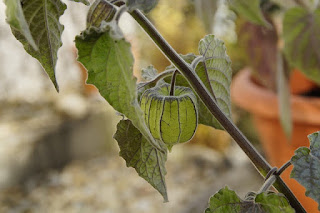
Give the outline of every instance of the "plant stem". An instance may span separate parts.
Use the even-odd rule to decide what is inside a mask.
[[[170,96],[174,96],[174,92],[175,86],[176,76],[178,73],[177,69],[173,74],[172,78],[171,79],[170,93],[169,94]]]
[[[166,41],[160,34],[148,19],[138,10],[135,10],[130,13],[132,16],[139,24],[151,38],[168,59],[173,63],[183,76],[187,79],[189,83],[196,92],[200,98],[210,111],[213,115],[233,138],[250,159],[262,176],[265,176],[271,168],[267,161],[260,155],[248,140],[234,124],[224,114],[217,105],[212,97],[206,88],[201,82],[200,78],[193,72],[191,68],[179,55]],[[285,195],[289,201],[292,207],[298,212],[306,212],[300,203],[279,176],[276,176],[277,180],[274,185],[276,189]]]

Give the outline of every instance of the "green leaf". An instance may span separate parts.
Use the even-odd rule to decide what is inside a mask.
[[[283,38],[285,43],[284,50],[286,56],[290,64],[295,67],[301,70],[307,77],[316,82],[320,85],[320,17],[320,9],[317,9],[312,12],[300,7],[298,8],[293,8],[287,11],[284,18],[283,23]]]
[[[310,197],[319,203],[320,203],[320,163],[320,138],[319,136],[320,132],[316,132],[308,136],[310,143],[310,149],[305,147],[300,147],[295,151],[295,155],[291,158],[291,162],[294,166],[292,171],[290,177],[295,179],[302,185],[306,188],[306,196]],[[318,206],[319,211],[320,210],[320,206]]]
[[[59,0],[32,0],[34,1],[26,0],[21,0],[22,9],[32,35],[39,49],[38,51],[34,50],[32,46],[21,32],[15,28],[11,27],[11,29],[16,38],[22,43],[25,49],[28,53],[39,61],[49,76],[58,91],[58,86],[55,75],[55,69],[56,63],[58,58],[57,53],[59,49],[62,45],[61,37],[64,27],[60,24],[59,19],[66,9],[66,5]]]
[[[117,32],[119,27],[115,25],[106,25],[104,29],[91,28],[81,33],[81,35],[76,37],[76,46],[78,49],[79,61],[88,69],[88,78],[87,82],[95,85],[99,89],[100,93],[109,103],[117,111],[123,114],[132,121],[133,125],[139,129],[152,145],[160,150],[164,151],[164,150],[160,143],[154,140],[144,121],[143,114],[138,102],[137,98],[136,83],[136,79],[133,75],[133,57],[131,53],[131,46],[124,38],[120,38]]]
[[[143,68],[141,71],[141,76],[144,81],[148,81],[152,80],[158,75],[158,71],[151,65],[146,68]]]
[[[260,0],[228,0],[228,2],[233,10],[234,10],[246,19],[251,22],[255,24],[266,26],[270,27],[269,26],[270,24],[268,23],[264,17],[260,8]]]
[[[141,71],[141,76],[143,81],[150,81],[157,77],[158,76],[158,72],[152,65],[145,68],[144,67]],[[138,100],[140,100],[141,96],[145,90],[149,89],[155,86],[156,86],[157,82],[151,83],[146,85],[146,83],[145,82],[141,82],[137,84],[138,92]],[[163,80],[159,80],[162,81],[164,84],[164,81]]]
[[[241,203],[242,201],[238,196],[233,190],[229,190],[227,186],[224,188],[219,190],[215,195],[210,198],[209,202],[209,206],[205,211],[205,213],[227,213],[225,212],[232,213],[237,213],[241,211]]]
[[[169,201],[168,200],[166,185],[165,180],[166,171],[165,167],[165,163],[167,159],[167,152],[163,153],[151,146],[147,139],[140,133],[140,131],[133,126],[130,120],[123,120],[118,123],[117,127],[117,131],[114,137],[118,142],[120,149],[120,154],[126,161],[127,167],[132,167],[136,170],[139,175],[151,184],[154,188],[160,192],[163,197],[165,202]]]
[[[38,49],[37,45],[36,45],[32,35],[31,34],[28,24],[26,20],[22,9],[20,0],[5,0],[4,2],[7,6],[6,10],[6,14],[7,18],[6,20],[10,25],[11,28],[23,35],[26,40],[35,51],[39,50]]]
[[[260,211],[261,212],[270,213],[268,212],[277,213],[294,213],[295,211],[290,205],[288,201],[285,196],[279,193],[269,192],[265,192],[258,194],[255,199],[255,209]],[[249,212],[257,212],[255,211],[246,211]]]
[[[234,213],[249,213],[253,212],[258,213],[295,213],[294,209],[290,206],[287,200],[284,195],[278,193],[270,192],[263,192],[258,194],[254,193],[249,193],[250,195],[244,200],[240,199],[237,194],[233,191],[226,188],[222,189],[212,197],[210,199],[209,204],[209,208],[206,209],[205,213],[223,213],[227,212]]]
[[[139,9],[143,11],[145,13],[147,13],[153,9],[157,4],[159,0],[127,0],[127,5],[129,9],[130,10]]]
[[[227,116],[231,119],[231,107],[230,88],[232,75],[231,62],[229,57],[226,52],[226,49],[224,43],[213,35],[207,35],[200,41],[199,46],[199,53],[204,56],[204,63],[201,63],[197,66],[196,71],[201,80],[211,94],[211,95],[215,97],[217,103],[220,108],[225,114]],[[215,127],[220,129],[222,128],[218,121],[212,116],[210,112],[202,102],[199,105],[199,123]]]
[[[90,5],[90,2],[87,0],[69,0],[72,1],[79,3],[82,3],[88,6]]]

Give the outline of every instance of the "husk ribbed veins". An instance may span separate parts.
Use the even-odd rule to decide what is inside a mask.
[[[198,116],[196,98],[191,89],[184,87],[175,87],[175,92],[174,96],[169,96],[170,86],[166,84],[160,87],[152,88],[145,91],[141,98],[141,107],[144,112],[145,121],[150,130],[150,131],[154,138],[162,140],[163,142],[167,144],[169,149],[175,144],[189,141],[193,136],[196,130],[198,121]]]

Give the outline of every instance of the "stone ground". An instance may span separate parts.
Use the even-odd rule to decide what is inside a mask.
[[[263,180],[255,171],[242,152],[235,144],[228,150],[229,156],[225,156],[220,153],[202,146],[186,144],[176,147],[170,155],[166,165],[168,173],[166,177],[170,203],[164,203],[162,198],[147,182],[140,178],[132,168],[127,168],[123,159],[118,156],[116,152],[103,156],[97,157],[87,161],[73,161],[60,170],[51,170],[27,179],[22,185],[8,188],[0,192],[0,212],[31,212],[38,213],[43,212],[54,213],[58,212],[73,213],[91,212],[104,213],[121,213],[125,212],[154,213],[162,212],[175,213],[201,213],[206,207],[209,197],[221,188],[227,185],[232,189],[236,190],[239,195],[243,196],[249,191],[257,191]]]

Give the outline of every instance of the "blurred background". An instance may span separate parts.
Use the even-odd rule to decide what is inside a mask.
[[[185,213],[203,212],[211,195],[226,185],[235,190],[243,197],[247,192],[258,190],[262,180],[254,169],[247,158],[231,139],[226,132],[200,125],[195,136],[191,142],[176,146],[168,156],[166,177],[170,203],[164,203],[161,196],[131,168],[127,168],[123,159],[118,156],[119,148],[113,136],[117,122],[121,119],[112,108],[99,94],[95,86],[85,85],[86,71],[76,61],[76,50],[74,46],[74,37],[85,29],[87,7],[82,4],[66,1],[68,8],[60,20],[65,26],[63,37],[63,46],[59,51],[59,58],[57,66],[57,78],[62,92],[57,94],[51,82],[37,61],[26,53],[21,45],[14,37],[5,21],[5,5],[1,0],[0,5],[0,212],[100,212],[111,213],[134,212],[178,212]],[[198,41],[209,33],[213,33],[225,41],[229,55],[233,63],[234,74],[246,64],[246,55],[237,43],[235,14],[227,9],[222,0],[217,8],[206,5],[202,9],[200,3],[206,1],[176,0],[173,5],[171,0],[160,0],[158,5],[148,16],[165,38],[180,53],[185,54],[191,52],[198,53]],[[135,59],[134,74],[139,78],[141,68],[152,64],[160,71],[170,64],[148,37],[139,27],[129,15],[125,14],[119,21],[127,39],[132,43],[132,49]],[[233,119],[247,136],[259,148],[259,143],[248,114],[234,107]],[[210,15],[214,9],[218,9],[215,16]]]

